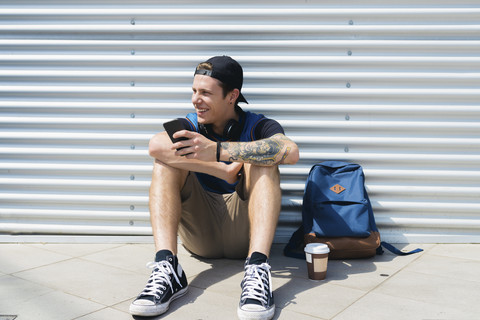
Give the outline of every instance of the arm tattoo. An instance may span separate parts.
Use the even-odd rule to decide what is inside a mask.
[[[230,155],[229,161],[243,161],[249,163],[260,165],[271,165],[283,162],[290,152],[290,148],[288,146],[281,156],[279,155],[285,147],[287,138],[280,133],[269,138],[250,142],[224,142],[221,144],[222,148],[228,151]]]

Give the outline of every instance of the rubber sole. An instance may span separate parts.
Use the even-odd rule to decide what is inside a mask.
[[[186,294],[188,290],[188,286],[175,293],[170,299],[170,300],[162,304],[149,306],[140,305],[136,305],[132,302],[129,309],[130,314],[138,316],[144,316],[148,317],[160,315],[168,311],[170,303],[174,300],[179,298]]]
[[[268,320],[272,319],[275,313],[275,305],[271,305],[273,306],[269,309],[262,311],[248,311],[242,310],[239,306],[237,310],[237,315],[240,320]]]

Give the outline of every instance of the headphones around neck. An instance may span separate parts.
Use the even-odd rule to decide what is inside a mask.
[[[223,131],[222,139],[226,140],[237,141],[239,140],[242,131],[242,127],[240,123],[234,119],[230,119],[227,123]],[[210,124],[205,125],[201,124],[199,124],[199,132],[203,135],[207,137],[213,137],[213,129],[212,129]]]
[[[243,128],[242,121],[243,123],[244,112],[239,107],[240,111],[240,122],[234,119],[230,119],[227,123],[223,131],[222,139],[226,141],[239,141]],[[199,133],[207,137],[214,137],[214,133],[210,123],[205,125],[199,123]]]

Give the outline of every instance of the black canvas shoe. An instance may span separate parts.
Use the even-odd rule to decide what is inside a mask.
[[[272,287],[272,282],[271,277],[270,266],[267,261],[260,264],[249,264],[249,260],[247,259],[244,278],[241,284],[242,288],[242,294],[240,300],[239,306],[237,310],[237,314],[240,320],[268,320],[273,318],[275,309]]]
[[[147,266],[153,269],[147,284],[145,288],[131,304],[129,310],[132,315],[145,316],[156,316],[162,314],[168,310],[171,301],[184,295],[188,291],[188,286],[186,276],[178,261],[177,257],[172,255],[167,255],[165,260],[157,262],[150,262]]]

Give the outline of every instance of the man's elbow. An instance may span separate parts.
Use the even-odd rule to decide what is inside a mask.
[[[295,145],[296,146],[292,146],[290,151],[286,158],[284,163],[287,164],[296,164],[299,160],[299,150],[297,146]]]
[[[162,146],[163,134],[161,133],[157,133],[159,134],[156,134],[150,139],[149,144],[149,155],[152,157],[157,159],[161,154],[162,152]]]

